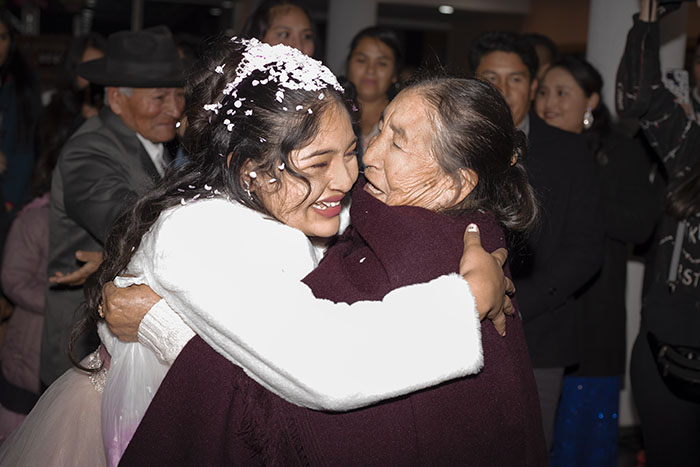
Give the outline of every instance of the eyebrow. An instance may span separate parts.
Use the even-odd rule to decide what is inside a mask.
[[[492,75],[499,75],[503,74],[498,70],[488,69],[480,71],[477,76]],[[528,77],[529,73],[525,71],[512,71],[505,74],[508,76],[518,75]]]
[[[398,135],[400,139],[407,140],[406,131],[402,128],[397,127],[391,124],[389,126],[394,134]],[[383,111],[379,119],[378,124],[382,124],[382,126],[385,122],[384,113]]]
[[[282,24],[278,24],[280,25],[275,25],[268,28],[268,30],[283,29],[288,29],[290,30],[295,29],[291,26],[286,25]],[[301,30],[303,31],[312,31],[312,28],[308,27],[310,28],[305,28]]]
[[[404,128],[397,127],[392,124],[389,125],[393,133],[403,140],[407,140],[406,132]]]
[[[337,151],[333,149],[329,148],[320,149],[302,157],[298,160],[305,160],[324,155],[331,154]],[[358,143],[358,139],[359,138],[355,137],[346,148],[346,150]]]
[[[326,149],[321,149],[319,150],[304,156],[299,159],[300,160],[305,160],[324,155],[329,154],[334,152],[332,149],[328,148]]]
[[[375,55],[372,57],[376,57],[378,59],[392,60],[392,56],[386,54],[380,53],[379,55]],[[352,54],[352,56],[358,56],[369,57],[372,56],[368,54],[362,51],[357,51]]]

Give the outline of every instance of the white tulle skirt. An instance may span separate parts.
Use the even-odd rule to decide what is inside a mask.
[[[71,466],[107,466],[101,426],[101,390],[104,386],[105,373],[99,373],[89,376],[84,372],[73,368],[65,373],[47,389],[25,420],[0,448],[0,466],[25,466],[29,467],[46,466],[66,467]],[[82,361],[84,366],[93,368],[101,361],[97,350]]]

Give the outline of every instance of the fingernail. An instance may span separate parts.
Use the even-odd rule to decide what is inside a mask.
[[[467,230],[469,232],[478,232],[478,228],[476,224],[471,223],[471,224],[468,225]]]

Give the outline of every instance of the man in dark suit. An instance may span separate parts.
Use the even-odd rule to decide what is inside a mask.
[[[184,108],[184,73],[178,53],[169,30],[161,26],[137,32],[118,32],[109,37],[105,57],[79,65],[78,73],[94,83],[105,85],[107,104],[97,116],[91,118],[80,127],[63,148],[54,173],[51,193],[50,240],[48,275],[50,282],[47,293],[39,375],[44,385],[49,385],[71,366],[67,348],[71,328],[82,315],[78,309],[84,299],[82,285],[88,275],[95,270],[101,261],[101,251],[110,228],[122,210],[159,180],[171,158],[162,144],[175,138],[175,128]],[[95,349],[99,341],[93,336],[76,343],[74,355],[81,358]],[[76,259],[85,263],[76,272]]]
[[[598,270],[602,261],[603,228],[597,217],[600,202],[599,183],[593,159],[580,136],[546,125],[530,108],[538,84],[536,77],[538,65],[536,52],[522,36],[507,32],[490,32],[482,35],[475,40],[470,49],[470,63],[478,78],[491,83],[499,89],[508,103],[516,126],[528,135],[528,153],[524,161],[530,182],[537,194],[541,205],[541,221],[539,226],[511,255],[511,266],[516,287],[516,296],[523,319],[525,333],[537,383],[547,444],[551,447],[554,422],[565,367],[577,364],[575,317],[579,305],[574,298],[576,294]]]

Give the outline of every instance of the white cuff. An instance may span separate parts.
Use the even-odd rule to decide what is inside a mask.
[[[153,351],[160,359],[169,364],[172,364],[184,347],[195,334],[193,330],[183,322],[179,315],[173,311],[164,299],[160,299],[148,312],[144,317],[139,326],[138,333],[138,341]]]

